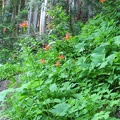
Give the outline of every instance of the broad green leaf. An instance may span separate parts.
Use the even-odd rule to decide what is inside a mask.
[[[79,43],[75,46],[76,50],[76,51],[81,52],[84,50],[84,42],[80,43]]]
[[[58,104],[53,107],[54,108],[50,110],[50,112],[58,116],[62,116],[66,115],[68,110],[69,110],[70,106],[70,105],[64,102],[59,104]]]
[[[49,98],[44,101],[43,102],[44,106],[46,104],[52,103],[51,99]]]
[[[67,78],[69,76],[65,73],[61,73],[60,77],[63,78]]]
[[[95,48],[93,52],[94,53],[104,53],[105,51],[105,46],[101,46],[96,48]]]
[[[85,63],[86,59],[85,57],[80,57],[76,63],[78,66],[79,71],[81,68],[81,70],[85,69],[89,67],[89,64]]]
[[[108,83],[112,84],[114,81],[114,80],[113,76],[109,76],[109,78],[107,80]]]
[[[11,92],[14,92],[14,89],[12,88],[5,90],[1,92],[0,93],[0,101],[2,101],[3,102],[7,94]]]
[[[109,63],[106,61],[102,63],[99,68],[103,68]]]
[[[116,57],[115,54],[112,54],[106,58],[108,62],[112,65],[115,58]]]
[[[120,45],[120,36],[116,36],[115,38],[114,36],[114,43],[118,45]]]
[[[26,103],[28,106],[32,106],[33,104],[33,99],[31,98],[29,98]]]
[[[60,103],[61,101],[61,100],[56,98],[56,99],[53,100],[54,103]]]
[[[69,90],[71,89],[71,85],[70,82],[65,82],[62,84],[62,88],[61,86],[60,91],[64,91]]]
[[[18,92],[21,92],[23,89],[28,87],[28,85],[32,82],[29,82],[24,84],[19,88],[14,89]]]
[[[94,120],[103,120],[101,119],[105,120],[109,118],[109,116],[110,112],[101,111],[101,112],[95,114],[93,118],[91,119]]]
[[[96,65],[96,67],[100,65],[102,62],[103,64],[103,62],[105,59],[105,54],[92,53],[91,56],[92,63],[91,64],[94,68]]]
[[[51,99],[50,98],[46,99],[43,103],[44,104],[56,103],[60,103],[61,101],[62,100],[55,98],[57,99]]]
[[[79,65],[84,64],[86,60],[86,57],[81,57],[79,58],[78,59],[76,63],[78,64],[76,65]]]
[[[113,107],[115,105],[119,105],[120,104],[120,100],[114,100],[110,101],[110,107]]]
[[[54,83],[50,85],[49,88],[50,91],[53,92],[57,90],[57,85]]]

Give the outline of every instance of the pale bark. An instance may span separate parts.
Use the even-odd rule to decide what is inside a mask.
[[[37,24],[38,12],[38,5],[35,5],[33,15],[33,23],[34,31],[36,28]]]
[[[8,1],[5,1],[4,6],[5,7],[11,6],[10,5],[10,0],[6,0]],[[7,10],[5,10],[5,14],[8,14],[10,12]],[[8,20],[7,19],[7,17],[4,17],[4,21]]]
[[[74,10],[75,1],[74,0],[70,0],[70,7]]]
[[[2,8],[4,8],[5,4],[5,0],[2,0]]]
[[[29,35],[30,31],[30,29],[32,17],[32,5],[31,3],[30,8],[28,15],[28,23],[29,25],[27,30]]]
[[[88,8],[88,20],[93,16],[93,12],[91,8],[91,5],[89,5]]]
[[[4,14],[3,11],[3,10],[5,6],[5,0],[3,0],[2,3],[2,16]]]
[[[44,3],[42,3],[41,13],[40,18],[40,25],[39,32],[40,30],[40,35],[44,35],[45,33],[45,29],[46,15],[46,10],[47,4],[47,0],[45,0]]]

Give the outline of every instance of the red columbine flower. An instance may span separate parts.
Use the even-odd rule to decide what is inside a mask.
[[[50,47],[51,46],[47,45],[42,49],[47,50],[51,49],[50,48]]]
[[[20,24],[18,25],[22,28],[27,28],[28,26],[27,22],[25,21],[24,21]]]
[[[63,38],[66,40],[70,39],[71,38],[70,33],[67,32],[65,37]]]
[[[59,55],[58,58],[61,60],[65,58],[63,55]]]
[[[45,64],[46,61],[43,59],[42,59],[39,61],[43,64]]]
[[[103,3],[107,0],[100,0],[101,3]]]
[[[55,66],[61,66],[61,64],[58,60],[55,64]]]

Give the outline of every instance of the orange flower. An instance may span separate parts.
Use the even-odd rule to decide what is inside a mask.
[[[22,28],[27,28],[28,26],[27,22],[25,21],[24,21],[20,24],[18,25]]]
[[[107,0],[100,0],[101,3],[103,3]]]
[[[51,49],[50,48],[50,47],[51,46],[47,45],[42,49],[47,50]]]
[[[63,55],[59,55],[58,58],[61,60],[65,58]]]
[[[55,66],[61,66],[61,64],[58,60],[55,64]]]
[[[46,61],[43,59],[42,58],[40,62],[43,64],[45,64]]]
[[[63,38],[66,40],[70,39],[71,38],[70,33],[67,32],[65,37]]]

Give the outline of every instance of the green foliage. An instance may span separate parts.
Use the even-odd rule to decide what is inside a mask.
[[[3,80],[7,79],[8,80],[14,76],[22,72],[21,71],[20,65],[15,64],[17,65],[15,65],[7,63],[3,65],[1,63],[0,66],[0,81]]]
[[[28,15],[28,10],[26,9],[24,9],[18,13],[17,17],[17,21],[20,22],[22,22],[25,18],[26,20],[26,16]]]
[[[72,120],[115,120],[119,119],[118,112],[119,112],[118,108],[120,108],[120,74],[120,49],[119,44],[120,46],[119,38],[120,38],[118,22],[116,15],[110,20],[108,14],[104,16],[102,13],[92,19],[82,27],[80,34],[73,36],[68,33],[64,36],[66,32],[70,32],[65,30],[61,31],[63,29],[57,29],[59,34],[64,33],[61,38],[57,35],[51,34],[50,37],[49,43],[45,43],[45,46],[39,47],[37,48],[37,52],[33,53],[32,49],[36,43],[33,39],[23,39],[21,51],[22,51],[19,57],[22,61],[22,68],[24,73],[20,74],[19,78],[22,82],[19,87],[14,89],[14,91],[10,91],[12,96],[9,97],[9,93],[7,99],[1,98],[4,103],[7,107],[2,114],[13,120]],[[56,39],[56,41],[52,41],[52,37]],[[59,24],[55,21],[54,25],[58,26],[56,25]]]
[[[69,28],[69,22],[68,24],[69,17],[66,13],[61,6],[55,6],[49,11],[48,12],[48,13],[51,17],[51,23],[48,24],[48,29],[52,29],[50,28],[54,29],[52,30],[52,34],[53,34],[60,38],[61,40],[62,37],[60,36],[64,36],[65,33],[70,31]]]

